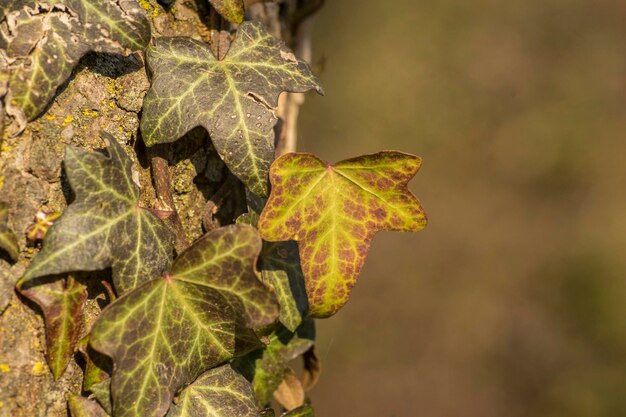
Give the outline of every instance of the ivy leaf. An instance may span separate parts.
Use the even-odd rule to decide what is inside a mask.
[[[68,396],[68,406],[70,413],[71,417],[108,417],[108,415],[102,407],[96,402],[87,398],[77,395],[70,393]]]
[[[257,409],[251,384],[228,364],[226,364],[206,372],[181,392],[177,401],[169,410],[167,417],[259,417],[260,415]]]
[[[95,398],[102,407],[108,414],[112,414],[111,393],[110,389],[111,379],[109,378],[96,383],[91,386],[91,390],[94,394]]]
[[[279,321],[290,331],[294,332],[308,313],[308,302],[304,285],[304,277],[301,268],[297,245],[294,241],[282,242],[264,242],[258,264],[263,282],[274,290],[280,307]],[[241,214],[237,220],[238,224],[250,224],[256,226],[258,222],[258,215],[255,211]]]
[[[274,126],[277,120],[274,111],[278,104],[278,96],[282,91],[303,92],[313,88],[322,93],[319,82],[305,62],[296,59],[283,43],[270,35],[259,22],[245,22],[240,26],[227,54],[223,60],[218,61],[206,44],[187,37],[159,38],[147,51],[147,65],[152,74],[152,86],[145,97],[141,128],[143,138],[148,146],[175,141],[196,126],[202,126],[208,130],[216,150],[234,175],[256,194],[268,195],[267,173],[274,156]]]
[[[259,230],[263,239],[270,241],[284,241],[292,239],[297,241],[306,283],[310,312],[313,317],[327,317],[337,312],[346,302],[363,265],[373,237],[378,230],[420,231],[426,224],[426,216],[416,197],[409,191],[407,184],[420,167],[421,159],[413,155],[390,151],[343,160],[333,166],[324,162],[312,154],[302,153],[285,154],[273,163],[270,173],[272,193],[259,219]]]
[[[230,22],[239,24],[243,21],[245,13],[244,4],[244,0],[209,0],[210,4],[214,7],[217,12]]]
[[[304,285],[304,280],[297,245],[293,240],[286,242],[264,242],[259,264],[264,282],[274,289],[280,306],[279,320],[290,331],[294,332],[308,313],[308,302]]]
[[[178,279],[187,283],[204,285],[219,291],[226,297],[235,310],[244,312],[247,326],[253,328],[265,326],[273,323],[279,315],[279,308],[275,297],[258,278],[255,266],[261,248],[262,242],[257,231],[253,227],[244,225],[233,227],[226,227],[219,229],[220,233],[208,233],[179,256],[169,272]]]
[[[84,360],[85,366],[83,381],[83,391],[90,391],[94,392],[93,387],[95,385],[110,378],[110,375],[112,371],[112,365],[109,358],[94,350],[89,345],[89,335],[87,335],[78,342],[77,348]]]
[[[295,409],[282,414],[281,417],[314,417],[315,413],[314,414],[314,410],[311,405],[307,404],[304,405]]]
[[[0,17],[0,67],[4,66],[9,72],[8,90],[6,100],[7,112],[16,118],[20,127],[40,114],[56,92],[57,88],[68,78],[81,57],[90,51],[124,54],[145,49],[150,39],[150,25],[143,12],[135,0],[55,0],[44,2],[29,0],[9,0],[7,5],[3,2],[4,13]]]
[[[275,391],[273,395],[277,402],[287,410],[293,410],[303,405],[305,400],[305,392],[302,383],[295,373],[291,368],[288,368],[281,383]]]
[[[307,318],[294,334],[281,326],[269,336],[269,344],[262,350],[252,352],[244,357],[236,359],[234,365],[247,379],[252,381],[257,403],[262,408],[270,402],[273,394],[284,379],[289,370],[288,362],[303,354],[314,344],[315,334],[315,326],[313,320]]]
[[[10,230],[7,224],[8,218],[8,208],[5,203],[0,203],[0,249],[5,251],[13,261],[17,261],[19,254],[19,248],[17,238],[14,233]]]
[[[47,233],[42,251],[33,259],[19,285],[36,277],[78,270],[91,271],[112,267],[114,285],[119,295],[160,274],[170,263],[173,251],[174,235],[160,219],[147,210],[138,206],[139,191],[132,179],[131,162],[124,150],[111,135],[101,132],[108,143],[109,159],[102,154],[67,147],[64,163],[69,182],[76,195],[76,199]]]
[[[104,310],[94,326],[90,340],[91,347],[113,358],[114,368],[111,383],[111,395],[113,402],[113,413],[116,417],[133,416],[161,416],[166,413],[177,390],[190,383],[205,371],[259,347],[260,343],[252,331],[243,326],[243,319],[232,303],[232,294],[224,294],[216,289],[221,282],[224,288],[233,281],[238,281],[242,288],[254,288],[255,274],[251,273],[259,251],[241,251],[239,246],[248,241],[249,226],[233,225],[210,232],[202,240],[213,242],[218,251],[212,260],[198,253],[193,246],[174,263],[170,272],[125,294]],[[199,275],[200,270],[212,275]],[[212,269],[206,269],[209,264],[215,265]],[[195,263],[192,254],[198,254]],[[235,237],[242,232],[242,238]]]
[[[56,280],[38,285],[22,287],[20,291],[23,295],[38,304],[44,315],[46,342],[47,347],[45,357],[55,379],[60,378],[67,366],[73,354],[79,340],[82,322],[82,312],[87,296],[87,291],[85,286],[77,281],[72,276],[64,280]],[[35,284],[34,280],[31,284]]]

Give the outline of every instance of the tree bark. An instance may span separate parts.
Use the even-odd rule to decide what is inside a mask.
[[[0,128],[0,200],[9,205],[9,227],[19,236],[20,260],[13,264],[5,256],[0,257],[0,416],[23,417],[39,416],[54,417],[67,415],[66,394],[81,392],[82,372],[80,360],[73,360],[59,380],[55,382],[44,359],[45,343],[43,320],[36,306],[17,294],[13,288],[40,247],[40,242],[26,241],[26,231],[39,210],[62,212],[73,197],[62,170],[62,162],[66,145],[92,150],[105,148],[98,132],[107,131],[125,146],[134,163],[133,168],[142,191],[141,205],[165,212],[173,211],[168,221],[177,233],[179,250],[202,235],[207,206],[222,198],[212,198],[225,181],[233,181],[214,150],[204,129],[195,129],[175,143],[159,150],[146,150],[139,133],[140,114],[143,98],[149,86],[143,55],[137,53],[127,57],[99,54],[91,54],[82,59],[71,77],[57,92],[57,96],[44,112],[17,137],[10,137]],[[154,0],[141,0],[152,22],[153,36],[189,36],[206,41],[222,57],[228,45],[228,31],[233,27],[215,27],[215,14],[205,0],[178,1],[166,10]],[[301,58],[310,58],[310,23],[308,10],[321,1],[283,0],[278,3],[257,3],[249,6],[248,17],[263,21],[274,35],[285,39]],[[301,96],[283,94],[278,114],[283,120],[278,132],[277,154],[295,150],[297,112],[302,100]],[[106,290],[99,282],[110,273],[104,271],[89,274],[89,298],[82,332],[86,334],[100,310],[99,302]]]

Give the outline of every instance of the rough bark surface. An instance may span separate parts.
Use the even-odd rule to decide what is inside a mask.
[[[18,263],[10,263],[5,255],[0,257],[0,417],[45,416],[50,417],[67,416],[67,393],[81,393],[82,372],[80,359],[72,361],[60,379],[55,382],[44,358],[45,338],[42,315],[36,306],[14,292],[15,284],[41,245],[26,239],[26,230],[34,221],[38,210],[62,212],[73,197],[63,173],[62,162],[66,145],[92,150],[105,148],[98,131],[105,130],[125,145],[134,162],[133,167],[141,184],[143,205],[158,208],[162,205],[151,160],[155,156],[146,150],[139,136],[139,123],[142,100],[150,84],[142,54],[137,53],[127,57],[102,54],[91,54],[82,59],[69,80],[58,89],[56,98],[38,118],[27,125],[23,133],[14,138],[4,131],[0,152],[0,201],[7,203],[9,210],[9,226],[19,238],[20,256]],[[211,210],[215,194],[229,177],[225,166],[213,150],[204,129],[196,129],[165,150],[171,184],[171,194],[183,229],[189,241],[197,239],[207,227],[206,211]],[[228,42],[227,33],[230,24],[217,20],[208,3],[202,0],[181,0],[166,6],[153,0],[138,0],[152,21],[153,36],[189,36],[206,41],[221,55]],[[302,47],[303,38],[300,14],[312,5],[319,7],[320,1],[283,0],[278,3],[257,3],[248,7],[249,18],[263,21],[274,35],[283,38],[294,50],[307,57],[308,39]],[[108,278],[109,271],[75,275],[89,285],[89,298],[82,332],[88,332],[106,297],[106,290],[101,281]],[[279,153],[287,148],[281,144],[295,127],[295,115],[288,116],[287,98],[285,93],[279,113],[284,122],[278,125]],[[296,141],[290,137],[287,147],[292,149]]]

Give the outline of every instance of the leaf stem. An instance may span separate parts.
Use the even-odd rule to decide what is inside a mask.
[[[189,244],[174,202],[171,186],[171,181],[168,162],[170,150],[169,144],[159,144],[147,149],[150,158],[152,178],[157,198],[158,210],[170,213],[165,220],[168,225],[172,228],[176,236],[176,249],[179,254],[190,245]]]

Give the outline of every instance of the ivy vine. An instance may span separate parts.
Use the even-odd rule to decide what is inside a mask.
[[[60,378],[74,353],[79,351],[85,362],[83,389],[89,397],[68,393],[68,407],[73,416],[185,416],[246,417],[273,416],[272,397],[284,407],[282,416],[313,416],[313,409],[303,391],[318,379],[319,363],[314,351],[315,319],[333,316],[347,301],[366,258],[372,239],[378,230],[420,231],[426,224],[425,212],[406,185],[420,168],[420,157],[390,150],[329,164],[309,153],[289,153],[274,160],[278,99],[282,92],[324,91],[309,67],[258,22],[244,21],[246,7],[253,3],[240,0],[209,0],[213,7],[229,22],[240,23],[227,53],[219,59],[203,41],[182,37],[151,39],[149,22],[135,0],[60,0],[44,3],[27,0],[10,0],[0,15],[0,60],[9,64],[0,73],[4,110],[22,125],[40,114],[81,57],[88,51],[123,53],[145,50],[151,85],[144,100],[140,127],[144,143],[149,147],[176,141],[198,125],[205,128],[217,153],[246,192],[246,212],[206,234],[183,250],[176,245],[178,231],[167,222],[173,213],[140,204],[140,190],[133,177],[131,158],[113,136],[102,132],[107,154],[67,147],[63,166],[75,198],[47,232],[42,230],[43,245],[16,286],[19,292],[42,307],[46,328],[47,360],[55,378]],[[78,278],[81,272],[109,269],[113,272],[106,305],[87,336],[79,341],[81,316],[88,295],[85,282]],[[0,204],[0,248],[15,260],[19,253],[15,237],[6,224],[6,207]],[[303,356],[306,371],[301,381],[290,367],[289,361]]]

